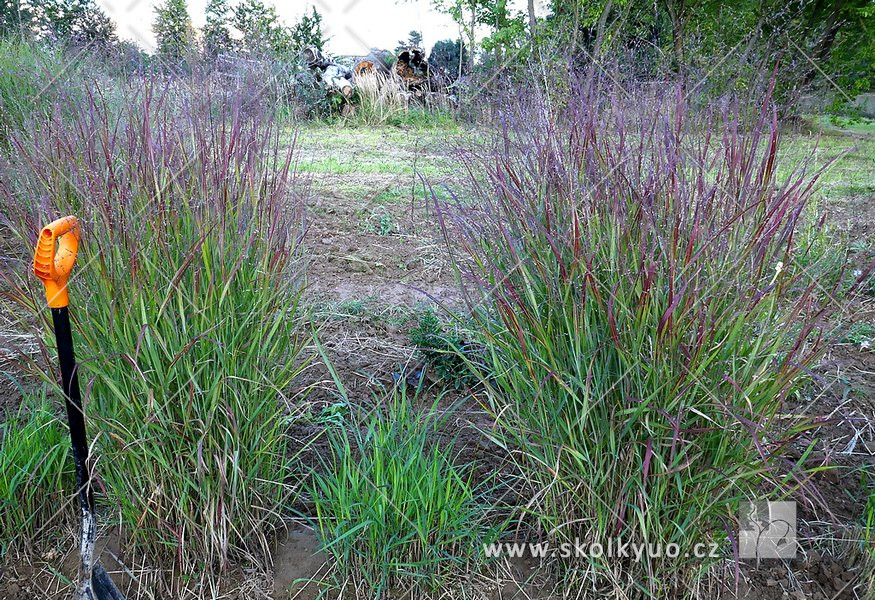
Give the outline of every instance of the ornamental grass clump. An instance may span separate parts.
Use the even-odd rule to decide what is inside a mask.
[[[801,167],[786,179],[777,180],[775,159],[781,134],[767,97],[758,118],[744,123],[732,102],[707,114],[692,114],[680,90],[662,98],[593,87],[575,90],[560,110],[537,98],[505,110],[499,131],[483,151],[464,154],[472,175],[473,202],[437,202],[445,234],[459,254],[456,262],[477,329],[486,348],[484,366],[468,362],[479,372],[501,441],[518,456],[530,493],[523,515],[547,542],[617,543],[678,544],[679,558],[662,555],[640,560],[602,556],[557,561],[558,572],[586,588],[627,597],[684,597],[715,559],[694,557],[697,542],[724,558],[734,555],[738,500],[762,495],[776,455],[790,435],[774,419],[784,399],[799,387],[804,370],[818,355],[830,306],[819,299],[835,297],[800,267],[807,247],[796,244],[796,232],[817,177]],[[796,484],[791,476],[781,491]]]
[[[310,490],[315,509],[315,524],[326,553],[333,559],[333,584],[339,589],[356,589],[361,597],[380,599],[398,597],[429,597],[454,591],[482,567],[486,559],[482,546],[495,542],[501,527],[487,520],[489,484],[474,482],[474,464],[462,462],[453,447],[455,439],[441,441],[441,430],[449,425],[449,414],[439,415],[436,404],[429,410],[419,412],[404,387],[393,389],[385,410],[377,408],[346,429],[328,428],[329,455],[323,456],[323,468],[313,474]]]
[[[292,149],[271,121],[269,107],[256,108],[235,95],[178,81],[164,88],[148,83],[133,83],[121,102],[107,103],[97,89],[82,101],[71,100],[14,141],[17,153],[6,170],[6,198],[23,256],[29,254],[40,225],[66,214],[78,215],[84,229],[78,260],[70,284],[76,348],[101,498],[109,514],[120,516],[122,531],[148,550],[203,569],[225,566],[233,559],[268,560],[268,537],[291,490],[281,476],[288,459],[283,437],[291,384],[306,361],[299,359],[304,340],[297,329],[302,274],[297,251],[302,233],[300,202],[304,188],[292,170]],[[42,343],[29,366],[41,373],[55,355],[45,301],[24,260],[9,295]]]
[[[57,510],[76,490],[66,425],[60,421],[50,400],[43,391],[39,394],[28,396],[17,411],[0,424],[0,559],[6,558],[33,546],[40,533],[58,517]]]

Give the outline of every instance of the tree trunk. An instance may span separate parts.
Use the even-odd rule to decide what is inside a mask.
[[[605,30],[608,16],[612,8],[613,0],[607,0],[599,19],[597,26],[597,32],[592,54],[592,60],[587,73],[586,88],[589,89],[595,76],[595,74],[599,67],[599,63]]]
[[[527,9],[528,7],[528,16],[530,32],[531,42],[533,48],[537,45],[536,30],[536,21],[534,0],[528,0]]]
[[[844,4],[844,0],[838,0],[832,8],[828,16],[827,26],[822,36],[815,47],[812,59],[819,65],[825,62],[829,57],[837,35],[841,26],[841,20],[839,16]],[[804,81],[803,88],[811,84],[816,75],[816,70],[812,65],[806,74]]]
[[[458,42],[459,46],[458,51],[458,74],[457,81],[462,79],[463,72],[464,45],[463,39],[464,41],[463,30],[460,24],[459,26],[459,31]]]
[[[613,0],[607,0],[600,16],[597,26],[597,31],[593,51],[593,56],[597,59],[600,57],[602,48],[607,21],[607,19],[613,7]]]
[[[679,0],[676,7],[675,4],[676,0],[666,0],[666,5],[672,27],[675,68],[676,72],[680,75],[684,65],[684,45],[683,38],[684,34],[685,8],[685,0]]]
[[[471,9],[471,15],[469,37],[469,74],[474,72],[475,53],[476,33],[476,8],[472,2]]]

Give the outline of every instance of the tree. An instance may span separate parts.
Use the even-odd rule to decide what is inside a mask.
[[[468,42],[468,52],[464,53],[468,63],[467,68],[469,72],[473,70],[474,60],[474,53],[476,42],[476,32],[477,24],[481,23],[480,16],[483,6],[489,4],[490,0],[431,0],[433,7],[438,11],[449,15],[458,24],[460,38],[464,35]]]
[[[395,50],[397,53],[405,49],[413,47],[414,48],[420,48],[423,40],[421,32],[412,29],[408,34],[408,40],[399,40]]]
[[[20,0],[0,0],[0,35],[4,36],[16,33],[26,33],[30,28],[34,19],[33,13],[28,3]]]
[[[454,41],[448,39],[439,41],[435,43],[432,49],[428,60],[430,65],[437,66],[450,76],[454,78],[462,74],[468,73],[468,54],[466,46],[462,43],[461,39]]]
[[[479,23],[491,27],[493,32],[481,42],[485,52],[492,52],[496,65],[502,65],[505,56],[517,57],[522,49],[530,47],[530,40],[526,33],[525,15],[521,12],[511,17],[507,0],[495,0],[491,2],[485,2],[479,14]]]
[[[83,0],[80,4],[84,5],[82,10],[73,26],[68,42],[79,44],[93,44],[104,47],[113,46],[117,41],[115,30],[115,24],[93,0]]]
[[[262,0],[244,0],[233,9],[232,23],[243,35],[243,46],[250,55],[257,55],[272,54],[276,55],[288,53],[294,46],[291,33],[281,22],[274,6],[266,6]]]
[[[291,29],[291,36],[294,49],[298,51],[308,47],[314,47],[320,51],[324,50],[326,40],[321,28],[322,16],[313,6],[310,15],[306,14]]]
[[[687,29],[687,25],[690,17],[690,8],[686,0],[665,0],[666,9],[671,23],[673,47],[675,64],[675,70],[680,71],[685,65],[685,50],[684,43]]]
[[[115,25],[93,0],[42,0],[38,2],[21,2],[17,0],[0,0],[0,8],[4,5],[11,7],[20,18],[27,18],[19,22],[20,26],[38,37],[49,38],[68,44],[95,44],[99,46],[108,46],[116,43]],[[0,21],[6,20],[0,17]]]
[[[233,49],[233,41],[230,34],[230,9],[227,0],[209,0],[205,11],[206,21],[204,29],[204,49],[207,57],[214,58],[219,54],[228,52]]]
[[[154,10],[156,16],[153,28],[157,41],[157,53],[168,64],[175,65],[186,59],[192,49],[194,36],[192,27],[185,0],[163,0],[165,1]]]

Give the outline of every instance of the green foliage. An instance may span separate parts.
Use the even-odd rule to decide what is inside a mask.
[[[280,477],[287,460],[283,398],[306,359],[298,359],[303,342],[297,331],[301,276],[296,255],[299,217],[292,199],[291,148],[278,149],[278,135],[265,113],[241,109],[240,101],[201,88],[190,94],[141,86],[122,99],[119,110],[96,95],[66,108],[64,115],[41,120],[16,161],[16,182],[5,197],[25,249],[32,247],[31,232],[57,215],[78,214],[84,227],[71,294],[75,344],[83,381],[87,381],[88,427],[103,434],[97,438],[98,472],[124,531],[148,550],[205,569],[227,565],[232,558],[260,559],[268,556],[268,536],[290,491]],[[45,356],[52,355],[44,298],[29,279],[15,282],[14,299],[28,316],[18,325],[34,327]],[[35,196],[46,199],[43,210],[30,200]]]
[[[234,46],[230,33],[230,8],[227,0],[208,0],[205,12],[206,21],[204,29],[204,49],[208,57],[213,58],[218,55],[232,51]]]
[[[385,236],[397,234],[399,230],[398,225],[395,221],[393,216],[389,213],[384,211],[378,211],[369,215],[364,224],[364,230],[375,233],[381,236]]]
[[[302,117],[319,119],[333,117],[338,115],[345,101],[340,94],[326,94],[313,70],[308,68],[299,61],[294,63],[294,82],[293,86],[295,103],[298,112]]]
[[[297,55],[302,49],[312,46],[322,51],[326,42],[322,27],[322,16],[314,7],[290,28],[283,24],[274,5],[267,5],[261,0],[244,0],[235,6],[232,12],[232,25],[243,34],[242,49],[251,56],[258,57],[270,56],[285,60],[293,60],[293,55]]]
[[[875,352],[875,321],[871,320],[853,323],[844,334],[843,341],[854,344],[864,351]]]
[[[20,0],[0,0],[0,36],[6,36],[14,34],[23,35],[27,35],[29,28],[33,21],[34,16],[29,2]]]
[[[266,4],[261,0],[243,0],[233,10],[233,26],[243,34],[242,45],[246,52],[252,56],[277,55],[283,55],[291,52],[294,46],[293,40],[289,29],[281,23],[275,6]]]
[[[476,385],[478,381],[476,370],[484,371],[483,358],[483,347],[475,345],[469,341],[470,333],[465,333],[458,326],[440,319],[432,308],[427,308],[418,315],[417,324],[409,333],[410,340],[443,382],[455,389],[462,389]]]
[[[290,33],[293,47],[296,51],[300,51],[308,47],[313,47],[320,51],[324,49],[326,41],[322,28],[322,16],[313,5],[310,15],[304,14],[300,20],[292,26]]]
[[[421,32],[417,30],[411,30],[408,34],[407,40],[399,40],[395,49],[395,53],[397,54],[408,48],[420,48],[423,40],[423,37]]]
[[[505,59],[511,59],[515,62],[523,62],[526,57],[526,51],[530,45],[530,38],[526,23],[526,18],[522,12],[512,16],[509,10],[507,0],[495,0],[490,2],[484,2],[478,14],[479,23],[491,28],[492,32],[481,41],[485,54],[495,61],[494,68],[502,67]]]
[[[75,95],[79,93],[78,85],[74,83],[81,67],[77,62],[66,60],[63,52],[44,48],[34,43],[12,38],[0,39],[0,115],[0,147],[8,144],[11,136],[24,130],[30,120],[42,118],[50,109],[52,103],[62,89],[64,94]]]
[[[350,578],[354,587],[377,599],[391,597],[398,591],[446,589],[455,577],[466,573],[483,561],[482,545],[496,540],[498,529],[487,524],[485,517],[487,507],[478,488],[472,483],[472,464],[456,464],[449,452],[454,445],[451,439],[443,449],[438,442],[440,428],[447,423],[447,416],[439,417],[436,409],[423,415],[415,410],[412,399],[402,390],[395,390],[382,412],[378,409],[366,416],[360,426],[328,429],[331,456],[323,457],[323,468],[312,476],[311,490],[316,512],[316,525],[325,551],[331,556],[335,566],[335,582],[339,585],[345,578]]]
[[[839,88],[852,98],[858,94],[875,91],[875,16],[875,1],[858,1],[844,6],[842,25],[836,35],[834,43],[825,66],[826,71],[833,74]],[[836,108],[841,112],[847,112],[851,109],[843,95],[835,94],[839,106],[834,106],[834,113]]]
[[[788,268],[803,273],[810,281],[817,281],[824,295],[837,288],[849,274],[846,268],[848,260],[847,251],[841,252],[839,248],[848,246],[846,235],[843,244],[838,244],[843,238],[842,232],[835,227],[825,224],[825,216],[814,199],[808,206],[798,231],[798,240]]]
[[[445,109],[436,108],[411,107],[406,111],[392,116],[387,120],[387,124],[392,126],[419,129],[441,129],[449,132],[459,128],[459,124],[453,112]]]
[[[74,502],[65,509],[67,499],[74,497],[76,488],[72,460],[68,457],[70,444],[65,424],[56,417],[56,408],[47,397],[44,389],[39,397],[27,396],[16,414],[0,424],[0,558],[14,547],[24,547],[30,544],[30,538],[54,519],[58,522],[76,512]]]
[[[861,577],[870,598],[875,590],[875,466],[868,464],[861,469],[860,485],[863,492],[863,496],[866,500],[862,515],[862,539],[863,551],[868,554],[868,559],[864,564]]]
[[[569,55],[600,55],[625,64],[623,70],[639,77],[657,78],[683,76],[694,83],[699,93],[709,98],[729,93],[749,92],[754,99],[768,85],[773,69],[778,66],[775,96],[783,106],[793,105],[806,93],[834,101],[832,109],[847,112],[847,97],[873,89],[872,65],[875,60],[875,6],[874,0],[850,0],[838,3],[806,0],[790,6],[781,2],[753,0],[726,2],[668,0],[654,3],[641,0],[600,0],[592,2],[573,0],[551,0],[550,13],[541,23],[538,43],[566,60]],[[502,20],[490,15],[493,31],[485,43],[494,44],[493,37],[502,37]],[[520,38],[522,32],[512,29],[506,36]]]
[[[62,40],[67,43],[82,44],[92,44],[105,47],[117,42],[113,23],[94,0],[43,0],[40,4],[40,24],[45,31],[51,34],[53,38]]]
[[[173,68],[180,66],[190,55],[194,44],[194,33],[187,9],[186,0],[163,0],[163,2],[155,8],[155,20],[153,26],[153,31],[156,36],[158,56],[163,60],[165,66]]]
[[[775,471],[767,448],[780,447],[790,433],[775,415],[783,398],[803,384],[803,372],[822,352],[820,321],[839,308],[830,300],[819,302],[812,281],[800,271],[784,267],[813,183],[800,173],[776,179],[777,129],[766,116],[751,123],[728,111],[709,124],[687,122],[686,107],[669,99],[647,104],[613,89],[571,96],[559,119],[543,103],[531,102],[501,115],[504,128],[488,146],[492,151],[470,165],[470,184],[476,199],[473,207],[452,201],[444,209],[445,236],[463,251],[457,264],[473,307],[474,326],[486,346],[483,370],[473,361],[505,447],[521,453],[520,466],[530,485],[531,502],[524,509],[554,545],[575,541],[679,544],[679,558],[649,556],[641,562],[623,563],[592,556],[585,566],[563,561],[558,568],[569,576],[568,585],[605,586],[612,596],[682,597],[704,569],[702,560],[693,560],[692,544],[713,541],[727,554],[726,529],[741,499],[760,496],[764,477],[782,492],[794,482]]]
[[[432,48],[429,58],[429,63],[439,67],[449,76],[453,78],[457,77],[461,71],[463,75],[468,73],[468,49],[460,39],[455,41],[449,40],[443,40],[436,42]]]

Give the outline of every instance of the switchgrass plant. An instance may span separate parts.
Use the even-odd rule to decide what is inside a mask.
[[[28,396],[15,414],[0,424],[0,557],[30,546],[38,533],[53,523],[60,524],[75,511],[63,509],[68,500],[74,496],[76,488],[72,465],[69,459],[70,445],[66,425],[57,416],[57,409],[46,394],[44,388],[41,394]]]
[[[485,401],[494,414],[500,442],[521,456],[519,466],[531,490],[521,514],[547,542],[615,543],[678,544],[679,556],[656,555],[639,561],[604,556],[554,561],[561,581],[606,597],[690,597],[714,559],[695,557],[694,543],[715,543],[722,558],[736,554],[738,500],[784,493],[796,484],[794,466],[784,478],[771,471],[791,435],[775,418],[784,398],[794,393],[821,346],[833,293],[798,265],[811,247],[797,245],[796,233],[817,174],[798,169],[786,179],[777,180],[775,158],[780,138],[775,114],[766,98],[758,118],[744,123],[731,101],[709,114],[692,114],[681,91],[647,99],[633,93],[595,85],[574,89],[561,111],[534,97],[504,111],[500,131],[484,151],[464,154],[473,176],[474,204],[437,202],[446,236],[461,253],[456,263],[476,326],[486,347],[485,369],[469,362],[485,386]]]
[[[34,121],[44,119],[52,110],[58,100],[67,97],[84,95],[88,80],[99,80],[107,95],[113,95],[114,80],[108,75],[108,70],[99,55],[82,51],[66,50],[13,35],[0,38],[0,151],[11,151],[11,138],[15,135],[22,135],[29,131]]]
[[[7,193],[24,252],[31,248],[40,225],[68,212],[82,219],[83,240],[70,284],[76,348],[80,364],[87,417],[97,459],[96,472],[106,487],[106,499],[128,534],[150,552],[174,558],[188,567],[209,570],[235,559],[268,561],[268,537],[291,490],[281,478],[288,455],[283,441],[284,423],[296,410],[287,393],[305,361],[299,359],[303,341],[297,330],[302,273],[297,254],[301,233],[300,185],[291,168],[293,149],[280,139],[266,106],[263,111],[213,89],[162,88],[147,82],[131,87],[120,111],[104,102],[99,91],[56,110],[27,138],[17,139],[18,157],[7,176],[17,184]],[[29,365],[39,373],[51,368],[54,354],[44,296],[23,265],[10,296],[31,315],[44,355]]]
[[[854,285],[852,273],[848,271],[850,245],[847,234],[834,225],[826,222],[827,214],[815,196],[808,202],[800,220],[796,235],[796,245],[798,249],[794,259],[794,267],[804,270],[807,276],[818,282],[818,291],[826,298],[834,289],[840,291]]]
[[[483,544],[495,542],[499,528],[487,523],[486,488],[473,482],[471,464],[461,463],[453,450],[453,441],[439,442],[440,429],[448,417],[439,415],[433,406],[431,411],[418,411],[403,387],[395,390],[383,409],[377,408],[361,420],[360,426],[328,429],[330,452],[320,470],[313,475],[311,491],[315,507],[316,526],[325,551],[331,556],[335,566],[335,585],[357,590],[357,597],[378,598],[399,597],[393,594],[419,594],[448,589],[459,582],[459,577],[476,570],[484,561]]]
[[[41,49],[36,46],[13,37],[0,39],[0,117],[0,148],[5,148],[12,133],[19,131],[33,114],[45,113],[50,106],[53,94],[52,85],[45,85],[63,72],[63,59],[60,53]]]

